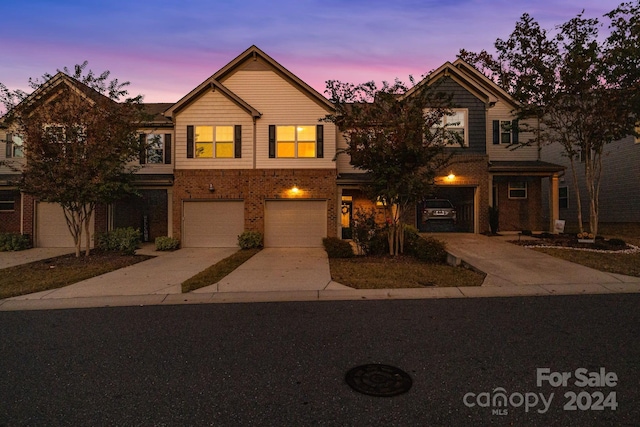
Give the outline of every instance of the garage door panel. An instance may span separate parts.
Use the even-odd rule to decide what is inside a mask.
[[[184,202],[184,208],[183,247],[236,247],[238,235],[244,231],[244,201],[226,201],[224,202]]]
[[[323,238],[327,236],[327,206],[326,201],[299,201],[267,201],[265,207],[265,246],[270,247],[321,247]]]
[[[36,236],[35,243],[36,247],[74,247],[73,238],[66,223],[63,208],[58,204],[52,203],[38,202],[36,210]],[[90,230],[93,234],[95,213],[92,216],[90,224]],[[84,248],[84,230],[83,228],[81,238],[82,245]],[[91,245],[93,248],[93,238]]]

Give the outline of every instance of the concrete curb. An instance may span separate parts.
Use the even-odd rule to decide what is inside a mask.
[[[0,301],[0,311],[44,310],[134,306],[149,306],[230,303],[282,302],[305,301],[340,301],[387,300],[465,298],[480,298],[601,294],[640,293],[640,283],[614,283],[610,284],[582,284],[473,287],[425,288],[346,290],[271,291],[257,292],[228,292],[142,295],[124,296],[30,299],[7,299]]]

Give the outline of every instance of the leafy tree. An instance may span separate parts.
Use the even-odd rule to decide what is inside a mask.
[[[638,44],[639,24],[639,2],[622,4],[616,10],[604,15],[610,19],[610,36],[605,40],[599,37],[600,20],[584,18],[582,13],[556,28],[556,33],[553,37],[528,14],[524,14],[507,41],[499,39],[495,42],[496,57],[485,51],[477,53],[462,50],[459,56],[479,69],[510,93],[523,106],[517,111],[523,131],[530,131],[533,136],[522,144],[537,144],[539,148],[546,144],[556,143],[562,145],[563,153],[569,160],[574,183],[580,232],[583,232],[582,205],[577,177],[580,163],[584,163],[584,173],[589,203],[589,231],[596,236],[598,229],[600,184],[603,172],[602,163],[606,145],[634,133],[637,118],[640,59]]]
[[[76,256],[80,256],[82,230],[86,238],[85,254],[89,256],[91,238],[89,224],[97,204],[110,203],[131,191],[130,179],[137,168],[131,163],[139,155],[141,147],[137,131],[145,117],[141,102],[141,96],[127,98],[126,83],[121,83],[116,79],[109,80],[110,73],[106,71],[96,76],[91,70],[84,72],[88,62],[74,66],[73,74],[66,68],[54,75],[46,74],[39,80],[29,79],[29,83],[34,92],[30,95],[20,91],[9,91],[3,84],[0,88],[0,97],[8,111],[3,120],[12,132],[23,135],[25,161],[21,168],[20,189],[42,201],[57,203],[62,206],[67,224],[75,244]]]
[[[326,90],[335,106],[335,113],[326,116],[325,120],[335,123],[343,132],[348,143],[347,148],[339,152],[350,156],[352,165],[369,173],[371,178],[365,189],[372,200],[383,202],[386,213],[390,255],[396,255],[404,251],[404,225],[410,210],[432,185],[437,172],[450,163],[452,153],[445,150],[450,143],[460,142],[460,135],[446,128],[452,124],[441,126],[443,116],[452,113],[449,107],[450,97],[436,90],[427,78],[416,85],[411,79],[411,87],[396,79],[394,84],[384,83],[380,88],[373,82],[356,85],[337,81],[328,81]]]

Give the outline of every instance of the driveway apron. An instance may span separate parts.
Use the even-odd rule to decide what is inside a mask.
[[[483,286],[540,285],[573,284],[606,284],[636,282],[640,282],[638,278],[603,272],[567,261],[510,243],[506,242],[504,237],[489,237],[482,235],[462,233],[438,233],[430,235],[447,243],[447,251],[453,255],[487,274]],[[517,236],[513,236],[513,240],[517,240]]]
[[[69,254],[74,252],[74,248],[33,248],[22,251],[8,252],[0,252],[0,269],[7,268],[14,266],[26,264],[32,262],[59,256]]]

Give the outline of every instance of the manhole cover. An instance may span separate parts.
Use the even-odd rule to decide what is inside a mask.
[[[347,372],[345,379],[348,385],[357,391],[371,396],[388,397],[395,396],[406,392],[412,387],[412,379],[407,373],[395,367],[381,364],[368,364],[353,368]]]

